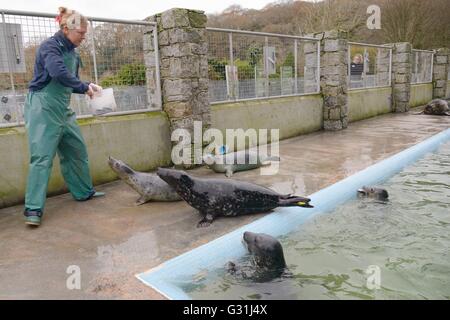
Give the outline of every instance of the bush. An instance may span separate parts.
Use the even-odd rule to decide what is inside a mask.
[[[238,78],[239,80],[246,79],[254,79],[255,75],[255,71],[253,66],[247,61],[244,61],[237,59],[234,63],[237,68],[238,72]]]
[[[122,66],[116,75],[106,77],[101,80],[100,85],[104,87],[117,86],[145,85],[146,81],[145,71],[146,71],[145,65],[141,64],[127,64]]]
[[[225,66],[227,65],[227,61],[212,59],[208,59],[208,68],[209,78],[212,80],[225,80]]]

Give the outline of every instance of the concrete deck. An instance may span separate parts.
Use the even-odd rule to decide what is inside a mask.
[[[69,194],[49,198],[42,226],[34,230],[24,225],[21,205],[0,210],[0,299],[163,299],[160,295],[137,280],[134,275],[154,267],[162,262],[218,237],[240,226],[259,218],[262,214],[241,217],[217,219],[210,228],[199,229],[195,227],[201,216],[184,202],[168,203],[150,203],[137,207],[133,204],[138,195],[120,180],[97,188],[108,196],[83,203],[74,202]],[[450,127],[450,117],[421,116],[409,114],[390,114],[350,124],[349,128],[340,132],[319,132],[282,141],[280,145],[281,164],[279,174],[275,176],[260,176],[258,170],[237,173],[233,178],[245,180],[268,186],[279,192],[308,195]],[[70,290],[66,289],[67,269],[71,265],[78,265],[81,270],[81,290]],[[205,168],[200,168],[191,172],[199,175],[218,176]]]

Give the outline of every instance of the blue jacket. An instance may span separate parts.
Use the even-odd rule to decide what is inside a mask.
[[[63,57],[63,53],[73,51],[75,47],[64,35],[62,31],[58,31],[55,35],[51,37],[42,43],[37,52],[36,55],[33,78],[29,84],[29,91],[38,91],[42,89],[50,82],[52,78],[60,82],[63,86],[72,88],[74,93],[85,93],[88,89],[89,82],[81,82],[78,76],[78,64],[76,75],[72,74],[67,68],[64,63]]]

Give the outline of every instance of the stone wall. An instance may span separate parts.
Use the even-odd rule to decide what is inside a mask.
[[[405,112],[409,111],[410,92],[411,82],[411,62],[412,57],[411,50],[411,44],[406,42],[393,44],[392,71],[392,88],[393,92],[392,107],[393,112]]]
[[[434,55],[433,68],[433,98],[445,98],[447,95],[447,82],[449,63],[449,58],[450,50],[446,48],[441,48],[436,51]]]
[[[320,83],[324,102],[324,122],[324,130],[338,130],[345,129],[348,124],[347,80],[348,64],[347,59],[348,55],[347,32],[333,30],[322,33],[315,34],[315,37],[321,39]]]
[[[179,128],[186,129],[193,138],[194,121],[201,121],[204,130],[208,128],[211,122],[208,92],[208,75],[207,46],[205,26],[207,18],[203,11],[192,10],[175,8],[156,15],[147,19],[157,23],[160,60],[160,70],[162,93],[162,106],[169,119],[172,132]]]

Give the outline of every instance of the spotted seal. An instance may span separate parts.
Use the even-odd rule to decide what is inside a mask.
[[[313,206],[309,204],[310,199],[304,197],[287,195],[283,195],[265,187],[247,182],[233,180],[231,179],[204,179],[191,176],[184,171],[171,169],[159,168],[157,171],[158,176],[172,186],[181,197],[185,201],[200,212],[205,217],[198,223],[198,227],[205,227],[210,225],[217,216],[234,216],[262,212],[266,212],[281,206],[297,206],[301,207],[312,208]]]
[[[113,171],[126,183],[142,196],[136,201],[135,205],[140,205],[152,200],[157,201],[178,201],[182,199],[175,190],[153,173],[145,173],[136,171],[122,161],[109,157],[108,163]]]
[[[280,158],[275,156],[261,156],[258,152],[247,150],[240,151],[226,154],[215,155],[208,154],[203,157],[203,159],[207,166],[217,173],[225,173],[226,177],[231,177],[234,172],[249,170],[258,168],[268,163],[268,161],[280,161]]]
[[[416,114],[437,115],[450,116],[450,109],[446,100],[440,99],[435,99],[433,100],[432,100],[427,104],[422,112]]]
[[[362,198],[363,197],[374,198],[377,200],[383,201],[387,201],[389,196],[388,192],[384,189],[380,188],[367,186],[363,186],[363,187],[357,190],[357,193],[358,197]]]
[[[238,265],[233,262],[228,262],[227,269],[229,273],[240,276],[244,278],[250,278],[262,282],[269,281],[282,276],[285,277],[291,275],[287,267],[284,256],[282,245],[277,239],[269,235],[261,233],[255,233],[247,231],[243,235],[243,242],[250,256],[249,264],[242,263]]]

